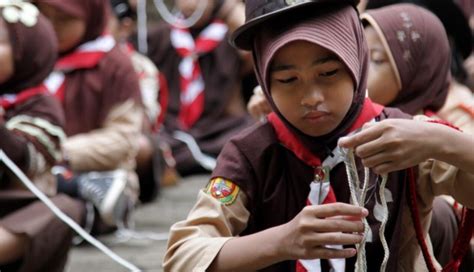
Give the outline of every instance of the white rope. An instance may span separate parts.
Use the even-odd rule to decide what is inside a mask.
[[[85,231],[73,220],[65,214],[42,192],[37,188],[15,164],[9,158],[1,149],[0,152],[0,161],[4,163],[20,180],[24,185],[46,205],[55,215],[68,225],[88,242],[100,250],[105,254],[111,258],[116,262],[125,267],[131,271],[141,271],[138,267],[127,261],[112,251],[99,241],[93,237]]]
[[[342,149],[345,158],[344,161],[345,164],[352,204],[360,207],[364,207],[367,194],[370,175],[370,170],[366,167],[364,167],[364,181],[361,189],[353,150]],[[385,189],[388,177],[387,175],[383,175],[379,191],[380,197],[382,204],[382,209],[383,219],[379,231],[380,238],[384,251],[384,257],[382,262],[380,271],[385,272],[389,256],[389,249],[384,233],[388,218],[388,211],[387,202],[385,198]],[[365,247],[366,243],[366,239],[370,227],[366,218],[363,219],[364,229],[364,238],[360,244],[356,245],[357,253],[357,260],[355,266],[355,272],[363,272],[367,271],[367,263]]]
[[[200,0],[197,8],[191,16],[187,18],[181,18],[181,17],[171,13],[166,5],[163,0],[154,0],[155,7],[161,16],[163,20],[172,25],[181,28],[189,28],[193,26],[200,20],[206,9],[208,5],[209,0]]]
[[[146,56],[148,52],[147,27],[147,7],[146,5],[147,1],[145,0],[138,0],[137,6],[138,33],[137,32],[138,40],[138,51]]]
[[[344,150],[346,154],[345,158],[346,174],[347,174],[352,204],[360,207],[364,207],[366,191],[367,187],[368,175],[364,169],[365,175],[363,188],[360,187],[360,182],[355,162],[354,154],[352,150]],[[370,226],[369,225],[366,218],[363,219],[364,229],[364,235],[363,239],[360,244],[356,245],[357,253],[357,259],[355,265],[355,272],[363,272],[367,271],[367,265],[365,248],[366,240]]]
[[[186,144],[192,155],[195,160],[205,169],[210,171],[214,170],[214,169],[216,165],[216,159],[210,156],[203,153],[202,152],[195,140],[191,135],[182,131],[176,131],[172,134],[174,138],[181,141]]]
[[[382,262],[380,271],[384,272],[386,269],[387,264],[389,256],[389,248],[384,234],[386,225],[388,221],[388,211],[387,202],[385,196],[385,189],[388,178],[388,174],[386,174],[382,176],[382,181],[380,185],[380,190],[379,192],[382,206],[383,210],[382,215],[383,213],[383,219],[380,226],[379,230],[379,234],[380,238],[384,251],[384,257]]]

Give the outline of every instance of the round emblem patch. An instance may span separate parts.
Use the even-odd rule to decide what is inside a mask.
[[[206,189],[206,193],[210,195],[225,205],[229,205],[233,203],[237,197],[240,190],[240,188],[232,182],[221,178],[215,178],[210,181]]]

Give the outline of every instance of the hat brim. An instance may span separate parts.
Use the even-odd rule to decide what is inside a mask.
[[[230,37],[230,43],[235,47],[242,50],[246,50],[250,51],[252,48],[252,41],[256,30],[263,24],[271,19],[275,19],[280,16],[287,14],[286,12],[290,10],[293,12],[308,6],[330,6],[335,4],[339,4],[346,3],[350,5],[355,5],[359,0],[345,0],[339,1],[323,0],[315,1],[305,2],[283,8],[277,10],[255,18],[246,22],[245,24],[235,30]]]

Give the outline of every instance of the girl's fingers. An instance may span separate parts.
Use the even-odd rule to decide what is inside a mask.
[[[321,233],[330,232],[334,232],[357,233],[362,233],[364,230],[364,226],[359,216],[359,220],[350,221],[341,219],[316,219],[319,221],[315,225],[314,230]]]
[[[362,159],[362,162],[365,167],[371,168],[375,168],[378,166],[385,164],[392,163],[392,159],[391,161],[392,156],[387,152],[381,152],[374,155],[369,156]]]
[[[326,219],[333,220],[337,220],[354,221],[361,221],[361,217],[359,216],[335,216],[333,217],[327,217]]]
[[[363,239],[363,235],[357,234],[346,233],[338,232],[332,232],[328,233],[314,233],[307,241],[315,246],[334,245],[354,245],[360,243]]]
[[[353,135],[339,138],[338,145],[345,148],[355,148],[361,145],[372,141],[378,138],[382,135],[383,131],[381,125],[380,127],[376,124],[372,125],[369,125],[371,126]]]
[[[366,217],[368,214],[368,210],[364,208],[344,203],[332,203],[330,204],[320,205],[308,206],[307,208],[312,210],[315,217],[319,218],[323,218],[337,216],[353,216]]]
[[[382,153],[386,148],[386,146],[383,139],[382,138],[378,138],[374,140],[364,144],[360,145],[355,148],[355,154],[359,157],[363,159],[364,159],[371,156]]]
[[[322,247],[315,247],[314,249],[310,251],[309,256],[306,256],[307,259],[341,259],[350,258],[356,255],[357,252],[355,248],[337,249],[328,248]]]

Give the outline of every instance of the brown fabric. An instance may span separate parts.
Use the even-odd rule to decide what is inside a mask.
[[[106,29],[108,21],[109,11],[109,1],[99,0],[35,0],[34,3],[42,3],[50,5],[67,14],[82,19],[86,25],[86,32],[80,43],[77,46],[88,41],[93,40],[102,34]]]
[[[451,253],[458,231],[458,224],[454,209],[448,202],[441,197],[436,197],[433,203],[433,210],[432,219],[429,231],[430,238],[433,245],[433,249],[434,255],[440,264],[444,267],[450,261]]]
[[[314,178],[314,169],[298,159],[292,152],[281,145],[278,141],[271,125],[267,123],[252,127],[233,139],[224,148],[219,157],[217,166],[213,173],[211,178],[222,177],[232,181],[239,186],[248,197],[247,209],[251,213],[246,229],[239,235],[247,235],[289,222],[305,207],[310,188],[310,184]],[[389,218],[385,232],[391,253],[387,271],[396,271],[398,256],[396,251],[400,235],[402,211],[401,207],[406,204],[406,190],[405,173],[404,171],[391,173],[386,187],[392,194],[393,202],[388,202]],[[383,257],[383,249],[378,237],[378,231],[380,223],[374,216],[373,212],[376,201],[381,203],[377,196],[378,188],[375,175],[371,173],[368,196],[368,202],[365,207],[369,210],[368,222],[371,227],[374,241],[366,245],[367,255],[370,259],[368,271],[378,271]],[[350,194],[347,181],[344,164],[339,164],[330,173],[330,180],[338,201],[350,204]],[[287,261],[272,266],[261,271],[295,271],[295,261]],[[408,116],[395,109],[386,108],[380,117],[381,120],[388,118],[408,118]],[[356,259],[352,258],[347,261],[347,271],[352,271]],[[359,167],[359,175],[363,177],[363,168]]]
[[[381,30],[390,48],[385,49],[392,54],[400,77],[401,91],[395,100],[388,106],[400,108],[401,110],[410,114],[415,114],[422,110],[438,111],[444,104],[447,96],[451,77],[450,72],[451,52],[445,29],[439,19],[429,11],[411,4],[399,4],[368,11],[367,16],[372,18]],[[367,23],[374,23],[369,18]]]
[[[22,260],[19,272],[51,271],[55,272],[63,271],[66,263],[69,250],[72,241],[73,231],[66,224],[61,221],[42,203],[30,193],[25,191],[13,191],[0,191],[0,226],[15,234],[25,234],[31,239],[25,255]],[[64,195],[59,195],[51,198],[54,204],[58,207],[75,221],[79,223],[85,211],[82,202],[70,198]]]
[[[96,67],[89,69],[72,71],[66,74],[66,80],[65,99],[63,105],[67,122],[65,126],[65,132],[69,136],[87,132],[102,127],[104,121],[107,117],[111,109],[129,100],[133,100],[140,104],[140,94],[137,76],[129,59],[122,51],[119,46],[115,46],[111,51],[106,54]]]
[[[27,27],[21,23],[10,23],[3,21],[9,32],[11,46],[13,50],[14,68],[14,75],[7,82],[0,84],[0,94],[16,94],[28,88],[35,87],[42,83],[52,70],[57,57],[57,42],[53,28],[44,16],[40,14],[38,18],[38,22],[32,27]],[[13,132],[6,128],[6,124],[11,118],[21,115],[43,119],[53,125],[62,127],[64,120],[63,112],[58,102],[53,98],[48,95],[38,95],[32,97],[23,103],[14,106],[6,111],[0,122],[0,148],[23,170],[28,172],[28,167],[35,158],[30,158],[28,151],[28,143],[33,143],[38,151],[47,158],[51,158],[45,147],[36,139],[23,133]],[[57,144],[59,144],[59,139],[51,139]],[[4,20],[1,16],[0,20]],[[48,161],[52,163],[51,159]]]
[[[12,93],[16,93],[25,89],[37,86],[47,77],[53,68],[57,57],[57,45],[56,36],[50,23],[41,13],[38,18],[38,23],[31,27],[27,27],[21,23],[8,23],[4,21],[7,27],[9,34],[11,46],[13,51],[14,67],[14,75],[6,82],[0,84],[0,94]],[[0,15],[0,20],[4,19]]]
[[[35,148],[47,161],[51,165],[57,163],[43,144],[36,138],[24,132],[19,131],[15,129],[10,130],[6,128],[5,124],[0,124],[0,147],[20,169],[29,174],[30,166],[34,163],[31,161],[39,159],[30,155],[28,143],[33,144]],[[64,115],[60,104],[55,98],[49,95],[38,95],[19,105],[5,112],[5,119],[6,123],[16,116],[27,116],[33,118],[37,118],[47,122],[52,125],[60,127],[64,126]],[[39,127],[28,122],[28,125],[33,125],[38,129],[42,130],[55,146],[57,153],[60,149],[60,139],[55,136],[48,133],[44,127]]]
[[[362,26],[359,20],[357,12],[351,5],[343,8],[320,8],[316,10],[309,9],[306,13],[299,13],[294,17],[288,16],[284,23],[275,25],[276,21],[267,25],[261,36],[257,37],[254,44],[254,60],[257,77],[273,110],[291,131],[297,135],[312,152],[321,156],[325,156],[327,152],[335,147],[337,139],[345,133],[355,120],[361,110],[366,91],[368,70],[368,50]],[[354,81],[355,93],[352,105],[341,124],[329,134],[319,137],[311,137],[298,130],[283,117],[274,103],[270,93],[269,78],[269,67],[275,53],[286,44],[297,40],[303,40],[317,44],[333,52],[348,68]]]
[[[204,111],[199,119],[191,129],[186,132],[193,136],[204,153],[215,156],[219,153],[225,143],[234,135],[253,122],[250,117],[246,115],[240,116],[230,115],[226,111],[235,93],[240,91],[240,83],[241,79],[240,72],[241,60],[237,51],[226,42],[227,37],[215,50],[198,58],[205,84],[205,102]],[[162,23],[149,33],[149,57],[164,75],[167,80],[169,88],[169,102],[161,137],[171,145],[173,153],[177,161],[177,166],[180,173],[185,173],[198,167],[186,146],[172,137],[172,132],[183,129],[179,126],[178,118],[180,107],[180,80],[178,68],[181,61],[181,58],[173,47],[170,40],[170,26]]]

